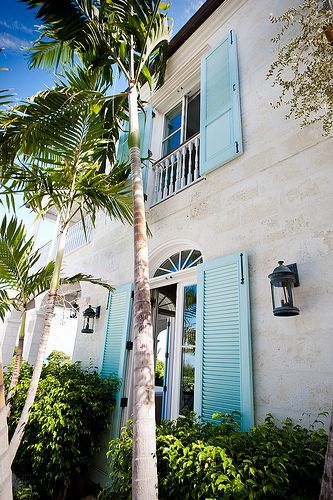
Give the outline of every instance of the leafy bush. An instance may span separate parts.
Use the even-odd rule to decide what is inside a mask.
[[[110,412],[115,403],[114,395],[119,383],[116,379],[101,379],[96,372],[83,369],[79,363],[72,363],[67,356],[56,352],[49,356],[48,363],[44,366],[35,401],[24,437],[14,462],[13,469],[19,478],[28,486],[20,492],[21,497],[31,486],[35,496],[30,498],[50,499],[60,495],[71,482],[72,477],[79,471],[84,474],[98,448],[98,438],[101,432],[106,429],[110,420]],[[20,380],[15,390],[9,422],[9,432],[13,432],[22,410],[30,382],[32,369],[28,364],[24,364],[21,369]]]
[[[156,360],[155,375],[155,385],[158,386],[163,386],[164,376],[164,362],[158,359]]]
[[[14,500],[39,500],[40,498],[38,494],[39,493],[34,492],[32,486],[28,484],[21,481],[20,481],[14,490]]]
[[[306,500],[318,498],[326,446],[327,436],[323,430],[309,430],[293,424],[290,419],[286,419],[279,428],[271,414],[267,416],[264,424],[259,425],[248,433],[242,433],[236,429],[237,425],[231,418],[222,418],[219,424],[201,423],[192,415],[179,419],[176,423],[164,422],[157,428],[157,448],[159,479],[159,498],[163,500],[178,498],[183,500],[202,499],[258,499],[265,498]],[[131,468],[132,430],[130,425],[123,429],[121,438],[110,441],[110,452],[112,488],[102,493],[100,498],[106,500],[126,500],[131,498]]]

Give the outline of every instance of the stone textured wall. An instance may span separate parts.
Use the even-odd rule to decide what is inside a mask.
[[[302,130],[294,120],[284,120],[285,110],[273,110],[270,103],[277,95],[265,77],[276,50],[269,41],[275,30],[269,22],[269,13],[280,14],[293,3],[286,0],[229,0],[222,5],[170,60],[167,75],[168,92],[162,89],[152,98],[156,111],[152,148],[155,158],[159,154],[162,113],[175,101],[183,66],[191,62],[193,68],[187,79],[194,85],[199,73],[200,54],[209,46],[213,46],[233,28],[237,34],[239,63],[244,150],[243,155],[209,174],[206,178],[148,211],[148,220],[153,235],[149,242],[151,255],[168,242],[192,241],[203,253],[205,261],[242,250],[249,251],[255,407],[256,420],[260,421],[268,411],[280,417],[302,417],[305,424],[320,410],[330,410],[333,390],[333,316],[332,312],[333,268],[332,264],[333,230],[332,138],[322,137],[320,128],[315,126]],[[132,261],[132,230],[120,224],[107,222],[102,215],[97,224],[91,244],[67,257],[65,267],[72,271],[81,270],[109,280],[114,286],[133,280]],[[301,312],[297,318],[274,318],[272,312],[268,275],[281,258],[287,263],[297,262],[301,286],[294,291]],[[83,285],[83,297],[87,304],[102,305],[102,317],[97,322],[96,335],[86,338],[78,333],[75,348],[75,358],[98,365],[103,342],[106,292]]]

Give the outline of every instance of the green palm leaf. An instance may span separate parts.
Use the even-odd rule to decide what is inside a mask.
[[[86,282],[104,287],[105,288],[110,291],[113,291],[114,289],[111,285],[104,280],[100,278],[95,278],[91,275],[87,275],[82,273],[78,273],[70,277],[62,277],[60,281],[61,286],[62,285],[71,284],[81,282]]]
[[[6,313],[10,311],[12,306],[12,301],[9,296],[6,290],[0,289],[0,319],[3,321],[5,317]]]
[[[6,283],[8,287],[14,290],[18,290],[25,285],[29,269],[38,262],[39,254],[37,251],[33,251],[33,239],[26,240],[26,233],[25,228],[22,222],[18,223],[17,219],[13,217],[8,221],[6,215],[2,221],[0,228],[0,284]]]

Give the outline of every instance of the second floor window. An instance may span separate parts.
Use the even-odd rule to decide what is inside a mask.
[[[162,145],[162,156],[166,156],[179,147],[183,143],[195,135],[200,132],[200,93],[198,92],[191,96],[184,96],[181,102],[165,115],[165,121]]]

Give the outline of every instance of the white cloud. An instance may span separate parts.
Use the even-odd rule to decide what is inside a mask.
[[[8,29],[15,30],[25,33],[29,34],[33,34],[33,29],[28,27],[24,25],[18,21],[17,20],[11,21],[3,19],[0,19],[0,26],[2,26]]]
[[[17,51],[31,44],[28,40],[17,37],[7,33],[2,32],[1,34],[0,32],[0,47],[3,48]]]

